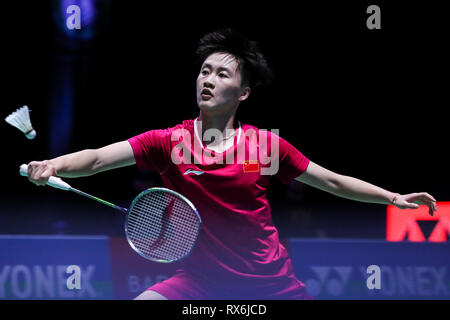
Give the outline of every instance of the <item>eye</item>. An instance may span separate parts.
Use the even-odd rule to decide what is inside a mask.
[[[224,78],[228,78],[227,74],[223,73],[221,73],[220,72],[219,77]]]
[[[205,69],[201,71],[202,76],[203,75],[207,75],[209,72]]]

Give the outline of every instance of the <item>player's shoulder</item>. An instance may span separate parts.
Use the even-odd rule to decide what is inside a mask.
[[[186,119],[188,120],[183,120],[182,123],[181,123],[174,127],[177,129],[181,129],[181,128],[189,130],[193,129],[194,125],[194,119]]]
[[[259,131],[259,128],[257,126],[247,123],[245,123],[239,122],[242,129],[242,130],[246,131],[248,130],[252,130]]]
[[[141,138],[156,139],[160,140],[163,139],[168,139],[170,140],[172,135],[178,131],[180,131],[180,132],[185,129],[189,129],[192,125],[193,124],[193,120],[185,120],[180,123],[166,127],[167,128],[153,128],[146,131],[137,136]]]
[[[193,130],[194,119],[188,119],[188,120],[184,120],[180,123],[170,126],[166,128],[161,129],[157,129],[160,133],[166,135],[170,135],[177,131],[186,130],[190,131]]]

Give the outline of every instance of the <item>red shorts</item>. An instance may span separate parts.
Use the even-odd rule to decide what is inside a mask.
[[[306,292],[304,284],[294,277],[286,277],[274,283],[256,283],[251,287],[247,286],[245,287],[238,283],[224,285],[220,285],[208,283],[183,271],[179,270],[175,275],[168,279],[155,284],[146,290],[152,290],[157,292],[170,300],[311,300],[312,298]]]

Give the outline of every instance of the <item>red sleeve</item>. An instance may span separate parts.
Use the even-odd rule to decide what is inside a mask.
[[[160,172],[161,174],[170,164],[171,141],[169,129],[161,129],[159,130],[152,130],[133,137],[128,140],[133,150],[137,167],[142,170],[148,170]]]
[[[288,183],[299,176],[304,172],[305,172],[309,164],[310,160],[306,157],[298,150],[288,142],[279,136],[279,169],[275,176],[283,183]]]

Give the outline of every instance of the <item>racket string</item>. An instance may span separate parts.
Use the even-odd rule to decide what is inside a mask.
[[[190,227],[192,228],[192,224],[196,222],[198,220],[194,217],[193,216],[191,220],[190,218],[189,220],[190,216],[182,216],[180,220],[178,222],[179,226],[185,227],[186,229]],[[145,225],[148,225],[148,222],[152,223],[150,224],[155,224],[154,219],[155,219],[159,218],[157,214],[152,214],[151,217],[141,215],[140,217],[144,219],[146,221],[141,221],[145,223],[144,224],[140,226],[140,221],[135,221],[137,222],[136,226],[141,229],[145,229]],[[139,210],[143,210],[141,211],[147,210],[145,207],[143,208],[138,205]],[[177,212],[174,207],[173,214],[176,216],[178,212]],[[183,237],[183,234],[179,235]],[[155,212],[150,212],[153,213]]]
[[[129,238],[138,251],[145,255],[155,259],[172,260],[176,260],[188,254],[194,245],[199,231],[200,222],[195,212],[185,201],[170,193],[158,191],[146,194],[137,201],[128,215],[127,231]]]

